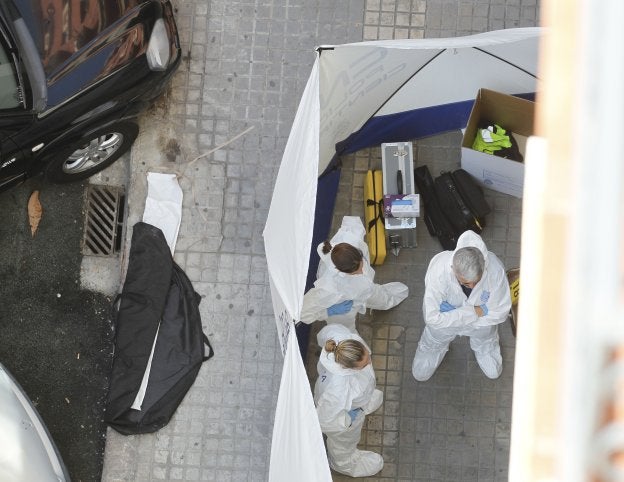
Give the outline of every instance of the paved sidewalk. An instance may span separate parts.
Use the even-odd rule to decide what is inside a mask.
[[[177,0],[177,16],[185,58],[166,96],[141,121],[141,133],[132,153],[129,187],[128,239],[144,208],[147,171],[178,172],[185,196],[182,222],[175,256],[203,298],[200,307],[205,328],[217,355],[207,363],[170,424],[155,434],[125,437],[108,430],[103,481],[202,480],[267,480],[273,417],[282,366],[272,311],[262,236],[273,184],[294,115],[313,62],[315,46],[381,38],[410,38],[452,36],[537,23],[537,0],[389,0],[187,1]],[[440,249],[421,226],[418,235],[419,248],[393,256],[377,272],[379,280],[401,280],[409,284],[412,296],[397,309],[360,320],[363,335],[371,342],[379,384],[387,398],[382,413],[369,417],[364,445],[383,452],[387,467],[375,480],[506,480],[508,455],[514,340],[507,325],[501,330],[505,369],[500,380],[490,382],[481,374],[465,341],[456,341],[439,371],[429,382],[418,384],[410,377],[411,362],[421,330],[422,281],[428,260]],[[490,192],[487,197],[495,208],[483,237],[508,266],[519,264],[520,201]],[[380,166],[379,149],[370,149],[346,158],[336,215],[361,214],[363,172],[370,166]],[[417,162],[430,164],[432,171],[459,165],[458,132],[416,142]],[[209,155],[197,158],[234,138],[233,142]]]

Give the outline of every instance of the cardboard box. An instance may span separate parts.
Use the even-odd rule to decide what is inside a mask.
[[[497,124],[512,133],[518,144],[520,152],[524,156],[527,137],[533,135],[534,102],[486,89],[480,89],[472,109],[462,141],[461,154],[461,167],[473,176],[483,186],[507,194],[522,198],[524,175],[524,164],[517,160],[506,159],[498,156],[476,151],[471,148],[480,125],[484,121]]]

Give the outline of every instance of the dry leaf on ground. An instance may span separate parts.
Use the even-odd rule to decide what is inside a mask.
[[[42,208],[41,204],[39,200],[39,191],[35,190],[31,195],[28,202],[28,212],[29,222],[31,229],[31,234],[33,238],[35,234],[42,216]]]

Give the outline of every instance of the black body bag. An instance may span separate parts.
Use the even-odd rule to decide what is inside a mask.
[[[115,322],[114,356],[107,403],[105,420],[112,428],[125,435],[154,432],[167,424],[196,378],[202,363],[214,355],[207,337],[203,332],[199,308],[200,297],[194,290],[190,281],[182,269],[173,261],[169,247],[161,230],[154,226],[140,222],[134,225],[127,270]],[[204,353],[208,346],[208,356]]]

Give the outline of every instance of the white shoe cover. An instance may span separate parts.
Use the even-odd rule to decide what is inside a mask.
[[[371,398],[366,406],[362,407],[365,415],[372,413],[379,409],[383,402],[383,393],[380,389],[375,389],[371,397]]]
[[[500,352],[496,353],[487,353],[483,354],[481,353],[475,352],[475,356],[478,364],[481,369],[486,376],[491,379],[496,379],[501,375],[502,371],[502,358]]]
[[[374,452],[357,450],[351,455],[348,461],[342,464],[338,464],[329,458],[330,467],[336,472],[353,477],[366,477],[374,475],[383,469],[384,462],[382,456]]]
[[[433,375],[438,367],[441,363],[448,349],[448,348],[439,351],[425,352],[418,348],[415,354],[412,366],[412,374],[417,381],[426,381]]]

